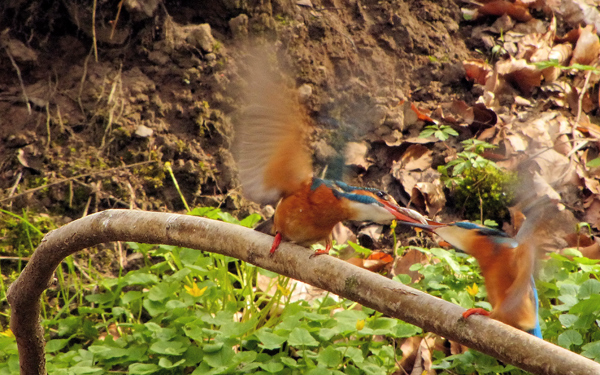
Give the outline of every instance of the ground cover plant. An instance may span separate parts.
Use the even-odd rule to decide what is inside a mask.
[[[46,292],[43,324],[46,330],[48,369],[50,373],[78,374],[116,372],[138,374],[190,372],[200,374],[286,373],[293,374],[315,373],[390,374],[399,371],[403,355],[401,348],[406,339],[427,336],[421,329],[329,295],[310,301],[291,301],[294,291],[290,280],[235,259],[191,249],[130,243],[132,249],[142,255],[143,267],[116,277],[104,277],[89,268],[91,279],[84,279],[67,260],[57,273],[57,285]],[[574,248],[567,256],[554,254],[544,262],[539,274],[538,288],[540,292],[542,327],[546,339],[593,359],[599,358],[600,336],[597,297],[600,291],[598,261],[583,258]],[[398,275],[396,279],[464,307],[490,307],[485,300],[485,289],[474,259],[453,250],[414,248],[439,260],[426,265],[416,264],[410,268],[422,276],[414,284],[408,275]],[[492,358],[473,351],[451,355],[447,344],[433,347],[434,368],[440,373],[465,374],[525,373],[511,366],[505,366]],[[6,328],[0,337],[0,374],[18,373],[18,358],[14,338]],[[256,221],[256,215],[239,221],[215,208],[196,209],[195,214],[252,226]],[[271,277],[271,293],[256,287],[259,274]]]

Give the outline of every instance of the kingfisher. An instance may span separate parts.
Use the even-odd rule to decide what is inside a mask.
[[[531,204],[527,210],[523,210],[527,218],[514,239],[505,232],[466,221],[447,224],[432,222],[427,224],[413,223],[404,223],[436,234],[458,250],[473,256],[478,262],[484,278],[489,301],[492,306],[492,312],[479,308],[469,309],[462,314],[465,319],[474,314],[485,315],[532,334],[537,337],[542,338],[538,315],[539,302],[533,274],[538,250],[536,244],[539,240],[539,234],[543,231],[544,223],[549,211],[548,199],[545,197]]]
[[[304,143],[309,121],[296,95],[282,86],[275,84],[263,68],[258,67],[247,91],[248,106],[242,111],[235,124],[234,155],[237,161],[240,180],[245,197],[260,204],[277,204],[271,223],[260,227],[264,231],[275,236],[270,254],[274,253],[282,240],[306,246],[326,240],[326,249],[318,253],[328,253],[331,248],[331,234],[335,225],[343,221],[369,221],[386,225],[395,219],[405,222],[426,223],[425,218],[416,211],[399,206],[392,196],[382,190],[352,186],[340,181],[314,177],[310,152]]]

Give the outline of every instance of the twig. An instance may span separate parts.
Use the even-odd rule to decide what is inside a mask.
[[[86,114],[84,109],[83,104],[81,99],[83,90],[87,75],[88,65],[89,59],[92,53],[91,49],[84,61],[83,67],[83,71],[82,76],[80,81],[80,85],[78,93],[77,101],[81,110],[83,115],[85,115]]]
[[[5,47],[5,50],[11,62],[17,73],[17,74],[23,94],[24,99],[29,115],[33,114],[32,113],[31,105],[29,99],[29,98],[26,92],[20,69],[16,63],[12,55],[7,47]]]
[[[0,199],[0,203],[8,200],[12,200],[21,196],[28,194],[59,184],[71,181],[78,180],[76,179],[92,176],[113,172],[118,170],[125,169],[147,164],[155,163],[158,161],[146,161],[123,166],[95,172],[79,175],[72,177],[60,180],[49,184],[44,185],[31,189],[25,191],[16,195],[7,197],[7,198]]]
[[[94,51],[95,61],[98,62],[97,40],[96,35],[95,19],[96,19],[97,0],[93,0],[92,20],[92,29],[93,47]]]

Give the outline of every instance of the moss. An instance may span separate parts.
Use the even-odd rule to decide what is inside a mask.
[[[468,168],[463,171],[462,175],[462,179],[458,179],[456,184],[451,191],[456,202],[457,207],[463,209],[465,218],[469,220],[476,220],[483,219],[490,219],[498,222],[505,221],[509,216],[507,206],[510,205],[514,197],[514,193],[513,188],[516,184],[516,174],[503,171],[491,164],[481,168]]]
[[[24,212],[21,218],[7,214],[2,214],[0,222],[0,248],[3,254],[11,256],[30,256],[37,247],[45,234],[46,233],[56,228],[56,226],[52,220],[48,215],[29,212]]]

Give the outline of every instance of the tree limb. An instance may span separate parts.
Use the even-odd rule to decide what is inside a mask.
[[[463,308],[329,256],[309,258],[313,251],[288,243],[282,243],[274,257],[268,256],[272,238],[243,227],[207,219],[184,215],[125,210],[107,210],[72,222],[46,235],[19,277],[9,288],[7,298],[11,306],[11,328],[16,337],[20,356],[21,374],[29,375],[46,374],[44,354],[44,333],[40,323],[40,296],[48,286],[56,268],[65,257],[88,247],[112,241],[131,241],[153,244],[166,244],[203,250],[230,256],[326,290],[450,339],[536,374],[553,375],[585,375],[600,374],[600,364],[487,317],[473,316],[466,320],[460,319]]]

